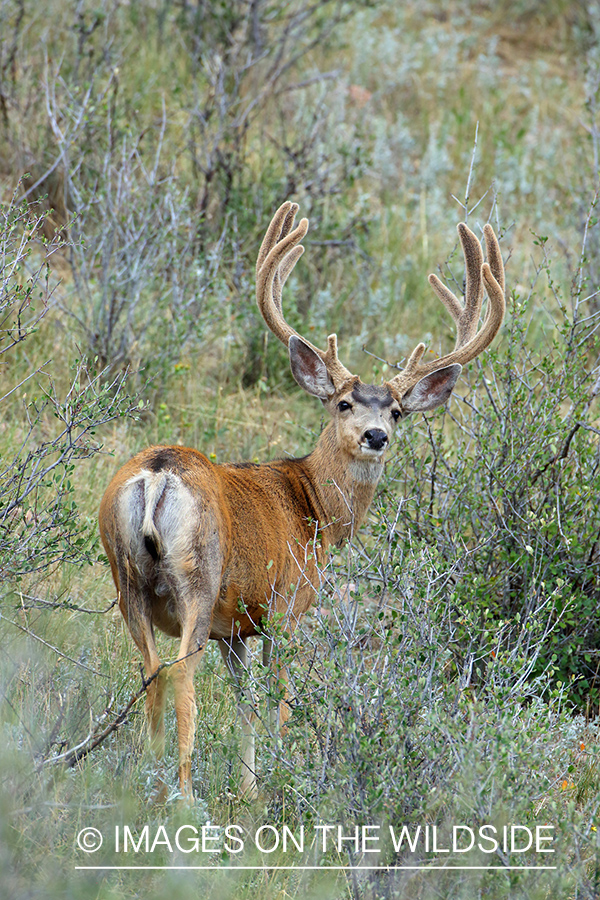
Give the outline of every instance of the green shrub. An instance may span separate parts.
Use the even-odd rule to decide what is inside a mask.
[[[46,243],[35,250],[30,240],[43,224],[44,216],[14,198],[0,208],[0,357],[5,364],[20,356],[29,362],[27,373],[15,378],[0,398],[2,417],[2,451],[0,457],[0,570],[2,574],[2,593],[13,589],[15,580],[27,573],[45,573],[60,563],[92,561],[98,537],[80,520],[73,477],[76,465],[97,453],[101,447],[95,435],[96,429],[132,412],[132,404],[125,387],[125,377],[108,378],[106,371],[94,372],[83,362],[75,360],[65,387],[56,388],[51,359],[37,367],[28,360],[24,347],[41,327],[52,300],[53,289],[48,260],[59,246]]]
[[[598,602],[600,595],[600,512],[596,499],[600,486],[596,397],[598,390],[598,313],[587,314],[582,277],[577,277],[567,306],[553,281],[544,238],[537,240],[539,261],[535,282],[527,296],[512,293],[504,342],[462,374],[469,387],[462,397],[459,389],[447,412],[442,414],[444,430],[432,422],[415,423],[405,432],[390,472],[389,490],[399,484],[406,498],[398,542],[406,554],[417,546],[433,547],[453,574],[444,601],[454,610],[461,627],[454,649],[457,674],[472,655],[474,684],[486,681],[485,673],[493,647],[489,624],[506,622],[503,645],[519,644],[529,623],[544,624],[544,648],[533,671],[554,673],[550,683],[568,683],[571,698],[582,708],[596,709],[600,698],[597,665],[597,648],[600,637]]]

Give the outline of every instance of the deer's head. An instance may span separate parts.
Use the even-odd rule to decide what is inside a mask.
[[[414,349],[402,371],[382,385],[365,384],[341,363],[338,356],[336,334],[329,335],[327,350],[320,350],[296,332],[286,321],[282,312],[282,287],[304,250],[300,243],[308,231],[308,220],[304,218],[293,228],[298,205],[287,201],[279,209],[273,218],[260,248],[257,264],[257,302],[262,315],[271,331],[288,347],[292,372],[297,383],[310,394],[319,398],[332,416],[340,448],[352,459],[382,461],[398,421],[411,413],[433,410],[447,401],[465,364],[473,359],[489,346],[499,330],[505,311],[503,263],[498,243],[490,224],[483,227],[488,261],[484,263],[481,243],[464,223],[457,225],[466,265],[466,284],[464,304],[434,275],[429,275],[429,282],[452,316],[457,326],[457,336],[454,350],[445,356],[426,363],[421,362],[426,347],[422,342]],[[478,325],[485,287],[489,300],[485,319],[480,330]]]

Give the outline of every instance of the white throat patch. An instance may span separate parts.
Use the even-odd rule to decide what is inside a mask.
[[[354,459],[350,462],[349,467],[351,477],[355,482],[363,484],[373,484],[378,482],[382,474],[383,470],[384,454],[379,458],[367,458],[363,460]]]

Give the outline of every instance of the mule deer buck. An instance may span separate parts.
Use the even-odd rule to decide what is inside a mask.
[[[152,748],[159,756],[164,750],[165,689],[168,677],[173,681],[179,745],[179,777],[182,796],[192,798],[191,759],[195,736],[196,710],[193,675],[209,639],[217,640],[236,687],[242,722],[243,793],[255,795],[253,704],[242,692],[240,676],[247,662],[247,638],[263,633],[265,665],[271,656],[267,622],[273,613],[283,613],[290,631],[312,604],[319,582],[319,568],[331,547],[351,537],[364,519],[382,473],[385,453],[398,421],[412,412],[432,410],[448,400],[463,366],[488,347],[499,330],[504,314],[504,274],[500,250],[491,225],[484,226],[487,264],[477,237],[462,223],[458,227],[466,265],[465,306],[432,274],[428,280],[456,322],[457,336],[454,350],[442,358],[423,363],[424,343],[417,344],[404,369],[383,385],[365,384],[339,361],[336,334],[330,335],[325,351],[314,346],[287,324],[282,311],[282,288],[304,250],[300,243],[309,228],[305,218],[294,228],[298,205],[287,201],[276,211],[262,243],[257,260],[257,303],[268,328],[288,347],[292,373],[299,386],[320,400],[332,418],[309,456],[259,464],[213,464],[197,450],[173,446],[153,446],[139,453],[120,469],[105,492],[100,509],[100,528],[125,621],[143,657],[147,680],[146,709]],[[154,638],[155,627],[180,640],[177,661],[168,669],[162,669]],[[489,299],[485,321],[478,328],[485,286]],[[289,717],[289,705],[282,701],[279,712],[280,725]]]

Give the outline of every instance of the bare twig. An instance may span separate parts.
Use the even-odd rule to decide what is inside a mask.
[[[52,601],[37,597],[25,594],[19,595],[29,602],[27,603],[23,602],[20,608],[27,609],[43,608],[64,609],[96,615],[104,615],[111,611],[118,604],[118,598],[115,598],[108,606],[101,610],[86,608],[78,605],[67,600],[60,600]]]
[[[130,711],[144,695],[149,685],[159,676],[162,671],[175,665],[201,651],[201,647],[183,657],[162,663],[147,679],[142,673],[142,686],[132,694],[127,704],[109,725],[104,728],[100,734],[94,735],[89,735],[75,747],[42,762],[41,767],[63,763],[68,769],[73,767],[101,744],[125,722]]]

